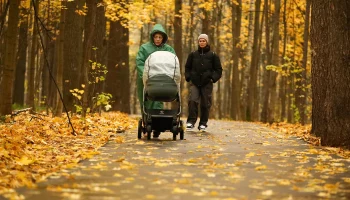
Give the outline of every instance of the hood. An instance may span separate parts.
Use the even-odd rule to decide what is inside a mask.
[[[167,42],[168,38],[168,37],[162,25],[160,24],[156,24],[153,28],[150,34],[150,40],[153,45],[153,35],[158,32],[159,32],[163,34],[163,38],[162,45],[163,45]]]

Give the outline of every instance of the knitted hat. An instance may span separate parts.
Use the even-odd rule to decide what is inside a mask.
[[[198,42],[200,38],[201,39],[205,39],[209,45],[209,39],[207,34],[200,34],[198,38]]]

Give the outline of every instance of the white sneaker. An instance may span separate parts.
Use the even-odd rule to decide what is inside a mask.
[[[201,125],[198,127],[199,131],[204,132],[206,131],[206,126],[205,125]]]
[[[188,123],[187,122],[186,127],[188,130],[190,129],[193,129],[194,127],[194,125],[190,123]]]

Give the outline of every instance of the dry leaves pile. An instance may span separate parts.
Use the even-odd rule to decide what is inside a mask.
[[[76,166],[78,162],[86,158],[89,158],[98,153],[97,149],[106,143],[111,135],[127,130],[136,123],[125,114],[119,113],[105,113],[100,116],[96,115],[90,116],[84,119],[78,116],[73,116],[71,120],[77,136],[73,136],[71,127],[69,126],[68,119],[64,117],[60,118],[54,118],[42,115],[32,115],[27,112],[23,112],[13,118],[7,117],[6,123],[0,125],[0,195],[7,192],[13,188],[21,186],[34,186],[36,182],[43,180],[49,175],[62,169]]]
[[[317,137],[311,133],[311,124],[310,124],[303,126],[299,124],[291,124],[283,122],[279,122],[281,123],[265,124],[265,125],[270,128],[280,133],[297,136],[298,137],[311,144],[315,146],[321,146],[321,138]],[[323,149],[339,155],[346,158],[350,158],[350,151],[346,149],[340,148],[324,147]]]

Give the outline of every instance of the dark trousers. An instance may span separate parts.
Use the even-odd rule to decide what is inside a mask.
[[[189,114],[187,119],[187,123],[195,124],[197,120],[198,114],[198,106],[200,103],[200,120],[199,125],[204,125],[206,126],[208,121],[210,108],[212,104],[212,99],[213,83],[211,82],[206,85],[201,87],[198,87],[192,84],[190,87],[190,91],[188,104]]]

